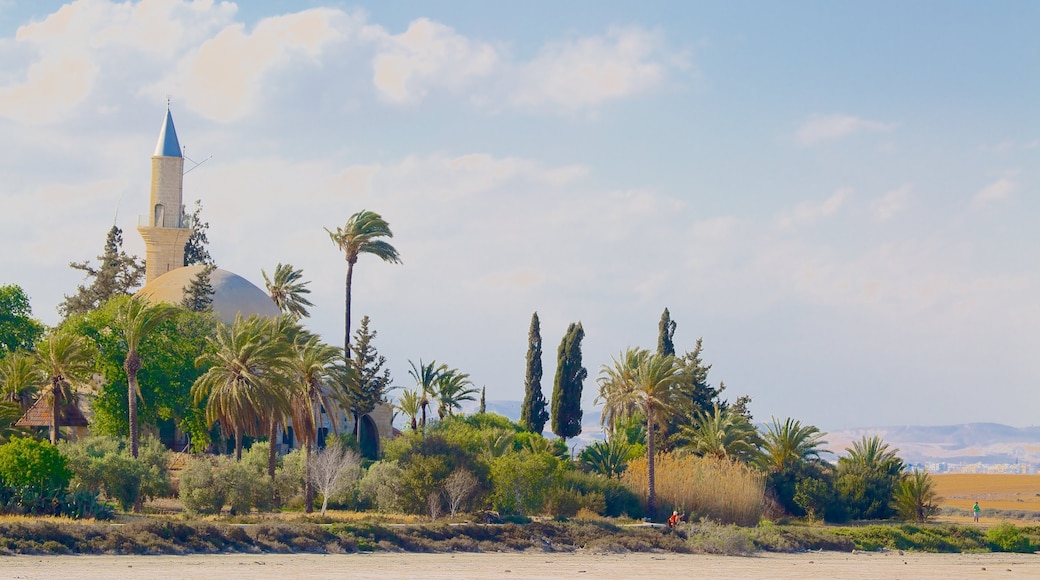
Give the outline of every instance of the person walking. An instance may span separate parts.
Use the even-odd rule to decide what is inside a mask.
[[[974,522],[977,523],[979,522],[980,508],[979,504],[976,500],[972,509],[973,509]]]

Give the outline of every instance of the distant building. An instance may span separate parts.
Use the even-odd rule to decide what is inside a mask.
[[[186,289],[204,267],[200,265],[183,267],[185,247],[191,233],[191,226],[183,204],[183,188],[184,160],[169,108],[166,113],[152,160],[152,173],[149,212],[140,218],[138,229],[146,245],[146,284],[137,294],[151,301],[180,304]],[[236,273],[217,268],[210,275],[210,283],[213,289],[212,306],[214,312],[223,323],[231,324],[237,315],[274,317],[280,314],[278,307],[266,292]],[[392,436],[392,409],[387,405],[379,405],[375,410],[361,417],[361,446],[363,450],[381,450],[382,440]],[[281,452],[285,453],[298,446],[290,423],[275,442]],[[353,432],[354,427],[353,417],[337,408],[339,431]],[[322,408],[322,423],[319,433],[331,433],[333,424],[330,418]],[[184,433],[171,434],[167,443],[177,446],[186,444]]]

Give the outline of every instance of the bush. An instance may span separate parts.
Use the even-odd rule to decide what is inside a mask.
[[[0,445],[0,485],[15,487],[29,487],[41,490],[56,490],[62,492],[67,488],[72,477],[72,472],[68,469],[66,458],[50,443],[25,437],[11,439],[8,443]]]
[[[1004,521],[995,527],[988,529],[985,537],[992,550],[1003,552],[1030,553],[1036,550],[1029,538],[1024,535],[1020,529],[1009,522]]]
[[[70,487],[79,490],[103,491],[108,498],[117,502],[124,511],[131,509],[141,497],[155,498],[169,495],[172,489],[168,469],[169,453],[158,440],[152,437],[143,438],[139,447],[139,456],[136,460],[130,456],[128,441],[122,437],[96,436],[73,442],[60,443],[61,452],[68,458],[69,466],[74,475]]]
[[[371,465],[359,483],[359,493],[361,500],[373,504],[380,512],[395,512],[400,510],[400,500],[402,472],[396,461],[381,461]]]
[[[656,491],[658,512],[655,517],[662,519],[673,510],[677,510],[691,518],[706,518],[720,522],[744,525],[755,525],[763,513],[765,498],[763,478],[758,472],[743,464],[722,459],[665,453],[658,456],[656,466]],[[647,462],[645,457],[633,460],[621,480],[628,488],[645,502],[648,488],[647,477]]]
[[[218,480],[212,458],[204,457],[190,459],[180,475],[179,497],[184,507],[189,513],[198,514],[219,514],[227,500],[227,493]]]
[[[560,459],[548,453],[521,452],[508,454],[494,459],[491,464],[492,501],[496,510],[508,514],[528,515],[543,512],[549,492],[560,484],[564,467]]]

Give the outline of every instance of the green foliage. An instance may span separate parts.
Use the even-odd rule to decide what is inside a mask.
[[[548,453],[520,452],[501,456],[492,460],[490,468],[492,487],[491,500],[496,510],[502,513],[528,515],[540,513],[545,510],[550,491],[560,484],[564,470],[564,463],[558,458]]]
[[[542,368],[542,339],[540,333],[540,322],[536,311],[532,316],[528,339],[528,348],[526,357],[525,394],[521,407],[521,413],[520,422],[526,430],[541,434],[549,417],[546,402],[541,390]]]
[[[813,521],[826,517],[828,508],[834,502],[834,490],[829,481],[821,478],[807,477],[796,482],[793,500],[805,513],[807,519]]]
[[[703,340],[698,338],[692,351],[687,351],[681,356],[676,356],[676,360],[681,369],[674,390],[673,402],[674,412],[664,421],[664,432],[670,436],[680,432],[682,424],[687,424],[700,414],[711,413],[715,402],[726,408],[719,400],[720,395],[724,388],[721,384],[718,388],[711,386],[708,375],[712,366],[702,361]],[[668,451],[675,445],[674,439],[666,439],[663,448]]]
[[[122,230],[116,226],[112,226],[107,235],[103,254],[97,257],[99,263],[97,267],[92,267],[87,261],[70,263],[71,268],[85,272],[89,283],[80,285],[73,296],[67,296],[58,309],[64,318],[74,315],[87,313],[100,307],[114,297],[131,295],[140,284],[145,272],[145,266],[139,258],[126,254],[122,249]]]
[[[35,358],[26,351],[17,351],[4,356],[0,355],[0,400],[12,403],[23,412],[27,410],[35,400],[40,388],[47,383],[47,377]]]
[[[682,425],[674,440],[697,455],[735,460],[750,463],[757,459],[761,440],[756,429],[742,415],[734,413],[716,403],[710,413],[699,412],[691,425]]]
[[[172,489],[168,471],[169,451],[164,448],[158,440],[148,437],[142,440],[138,459],[130,455],[129,443],[126,439],[108,436],[96,436],[73,442],[62,442],[59,447],[64,456],[68,458],[68,466],[73,474],[71,485],[72,490],[85,490],[104,493],[109,499],[117,502],[124,511],[130,510],[142,497],[153,498],[169,495]]]
[[[56,447],[46,442],[26,437],[18,437],[0,446],[0,485],[11,487],[27,487],[41,492],[50,491],[62,493],[68,486],[73,473],[67,468],[67,460]]]
[[[599,441],[585,447],[580,453],[578,458],[580,463],[587,469],[610,478],[619,478],[626,468],[634,446],[620,437],[613,437],[606,441]]]
[[[362,501],[374,506],[379,512],[400,512],[402,490],[403,472],[396,461],[387,461],[383,460],[372,464],[359,482],[359,495]]]
[[[0,289],[0,359],[8,353],[20,350],[31,350],[44,331],[44,325],[33,317],[28,296],[19,285],[2,285]]]
[[[219,514],[226,502],[227,492],[218,482],[214,465],[214,458],[204,456],[190,459],[180,474],[179,489],[179,497],[186,511],[195,514]]]
[[[661,356],[674,356],[675,352],[673,338],[678,323],[671,320],[669,311],[666,307],[662,314],[659,324],[659,333],[657,350],[657,354]]]
[[[933,515],[937,514],[939,509],[937,502],[939,498],[935,490],[933,481],[927,471],[916,470],[912,472],[903,474],[896,489],[893,500],[893,506],[900,518],[910,521],[924,522]]]
[[[235,461],[228,456],[192,458],[181,472],[179,496],[185,508],[190,513],[205,514],[219,514],[224,505],[229,505],[232,514],[248,514],[254,506],[262,510],[269,508],[272,495],[271,482],[269,478],[265,477],[266,461]]]
[[[565,439],[577,436],[581,433],[581,422],[582,418],[581,397],[584,380],[587,376],[587,371],[582,364],[581,342],[585,335],[582,326],[579,322],[570,324],[558,350],[558,360],[552,399],[552,432],[558,436]]]
[[[1035,552],[1036,548],[1027,536],[1025,536],[1019,528],[1010,522],[1005,521],[986,531],[986,540],[994,551],[1022,553],[1030,553]]]
[[[140,425],[154,427],[164,421],[171,421],[191,437],[193,445],[204,448],[209,442],[208,428],[205,424],[202,409],[194,404],[190,394],[192,385],[202,372],[195,364],[196,357],[210,349],[206,337],[214,332],[217,321],[212,315],[179,311],[174,317],[161,323],[140,342],[138,354],[142,365],[138,375],[141,397],[137,412]],[[127,350],[121,333],[115,331],[118,311],[129,298],[120,297],[85,315],[71,317],[63,323],[62,329],[88,338],[98,347],[92,372],[103,377],[103,382],[92,402],[93,416],[90,430],[97,435],[129,435],[127,385],[128,379],[124,366]]]
[[[852,448],[846,449],[849,455],[839,458],[835,484],[840,500],[846,507],[849,517],[855,519],[887,519],[893,515],[892,500],[903,469],[903,462],[896,454],[898,450],[890,450],[878,436],[868,438],[864,436],[861,441],[854,442]]]
[[[294,317],[298,319],[310,316],[307,307],[314,305],[304,296],[311,291],[306,287],[309,282],[302,280],[302,270],[296,269],[290,264],[279,263],[276,267],[272,278],[268,278],[267,272],[261,270],[269,295],[283,313]]]
[[[207,233],[210,225],[202,219],[202,205],[200,200],[196,200],[190,221],[191,233],[188,240],[185,245],[184,258],[183,266],[189,266],[198,264],[207,265],[213,265],[214,261],[208,250],[208,246],[209,242]]]
[[[214,264],[208,264],[199,271],[184,290],[180,306],[192,312],[201,313],[212,312],[212,304],[214,292],[211,281],[212,272],[217,268]]]
[[[351,347],[353,355],[348,362],[356,376],[356,380],[347,383],[348,389],[346,396],[349,410],[355,419],[355,436],[361,438],[357,430],[360,424],[359,418],[375,409],[376,405],[384,400],[384,396],[392,382],[390,370],[386,367],[386,357],[378,353],[373,343],[377,335],[377,331],[369,329],[369,316],[363,316]]]

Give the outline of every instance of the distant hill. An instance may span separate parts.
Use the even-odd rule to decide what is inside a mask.
[[[1027,427],[1021,428],[992,423],[972,423],[959,425],[937,426],[898,426],[858,428],[827,433],[828,448],[840,455],[844,454],[843,450],[865,436],[879,435],[891,447],[900,449],[899,455],[907,462],[916,463],[943,462],[1000,464],[1005,463],[1040,463],[1040,427]]]

